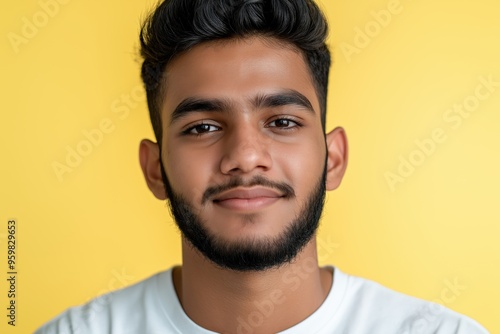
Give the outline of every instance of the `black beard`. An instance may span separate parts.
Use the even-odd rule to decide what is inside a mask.
[[[223,269],[228,269],[236,271],[262,271],[274,267],[276,268],[291,262],[306,245],[316,233],[323,208],[326,190],[326,161],[322,175],[311,193],[308,201],[297,216],[278,237],[236,244],[223,240],[217,236],[212,234],[203,226],[202,221],[195,213],[191,205],[180,195],[174,191],[171,187],[161,161],[161,170],[166,192],[168,196],[170,209],[183,236],[192,246],[204,256]],[[245,184],[246,186],[263,185],[281,189],[285,191],[285,199],[294,197],[293,189],[285,184],[277,184],[262,178],[255,178],[251,184]],[[235,178],[228,185],[207,189],[204,195],[244,185],[241,179]],[[287,193],[285,189],[292,189]]]

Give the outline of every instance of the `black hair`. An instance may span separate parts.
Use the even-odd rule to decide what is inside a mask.
[[[173,58],[199,44],[210,41],[257,36],[271,37],[292,45],[302,52],[311,73],[320,105],[323,128],[325,127],[327,90],[331,56],[326,44],[328,29],[327,21],[318,6],[311,0],[163,0],[145,20],[140,30],[141,55],[144,59],[141,71],[141,76],[145,86],[150,117],[157,141],[161,146],[162,128],[160,109],[165,93],[163,75],[165,68]]]

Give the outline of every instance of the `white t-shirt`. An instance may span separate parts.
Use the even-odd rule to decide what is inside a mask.
[[[335,271],[331,289],[323,304],[309,317],[296,325],[279,333],[284,334],[410,334],[483,334],[488,333],[483,327],[473,320],[438,304],[425,301],[396,292],[372,281],[344,273],[337,268],[331,268]],[[199,326],[185,314],[175,292],[171,268],[134,285],[99,297],[82,306],[72,307],[40,328],[35,334],[63,334],[70,333],[81,334],[85,333],[100,334],[108,333],[119,334],[156,334],[165,333],[206,334],[215,333]],[[267,314],[265,309],[257,309],[247,317],[240,319],[237,334],[250,334],[258,331],[258,327],[263,318],[273,314]]]

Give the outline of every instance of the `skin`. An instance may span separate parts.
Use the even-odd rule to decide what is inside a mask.
[[[318,98],[307,66],[301,53],[290,46],[269,38],[249,37],[244,39],[204,43],[175,58],[166,68],[166,97],[162,106],[163,133],[161,158],[172,188],[189,201],[209,231],[229,242],[244,243],[253,240],[268,240],[279,235],[298,213],[320,178],[326,163],[326,190],[334,190],[339,186],[347,166],[348,149],[345,131],[339,127],[325,135],[322,128]],[[182,243],[183,266],[174,268],[174,285],[179,299],[187,315],[201,327],[220,333],[236,333],[241,319],[248,322],[248,315],[257,310],[255,303],[269,300],[278,289],[282,294],[274,300],[272,314],[256,327],[252,327],[253,333],[268,333],[282,331],[304,320],[322,304],[330,289],[333,277],[332,272],[318,266],[314,236],[291,263],[262,271],[237,271],[221,269],[193,248],[185,239]],[[213,198],[203,202],[202,195],[207,188],[227,183],[231,178],[238,177],[248,181],[255,176],[262,176],[272,181],[285,183],[291,186],[296,194],[294,198],[276,198],[260,197],[249,200],[231,199],[223,205],[215,202]],[[158,144],[144,139],[140,145],[140,162],[148,187],[159,200],[167,199],[160,171],[160,152]],[[291,92],[298,92],[308,99],[312,108],[294,104],[276,107],[257,105],[254,97]],[[190,98],[225,101],[224,105],[216,110],[189,112],[173,121],[172,114],[181,102]],[[254,188],[239,187],[245,192]]]

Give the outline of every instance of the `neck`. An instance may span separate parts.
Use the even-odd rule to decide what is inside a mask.
[[[317,262],[316,243],[314,237],[297,256],[293,262],[280,267],[257,272],[238,272],[219,268],[196,251],[183,240],[183,266],[174,269],[174,284],[177,295],[187,316],[200,326],[212,331],[224,333],[265,333],[282,331],[302,321],[316,311],[323,302],[328,294],[332,283],[332,273],[326,269],[319,268]]]

